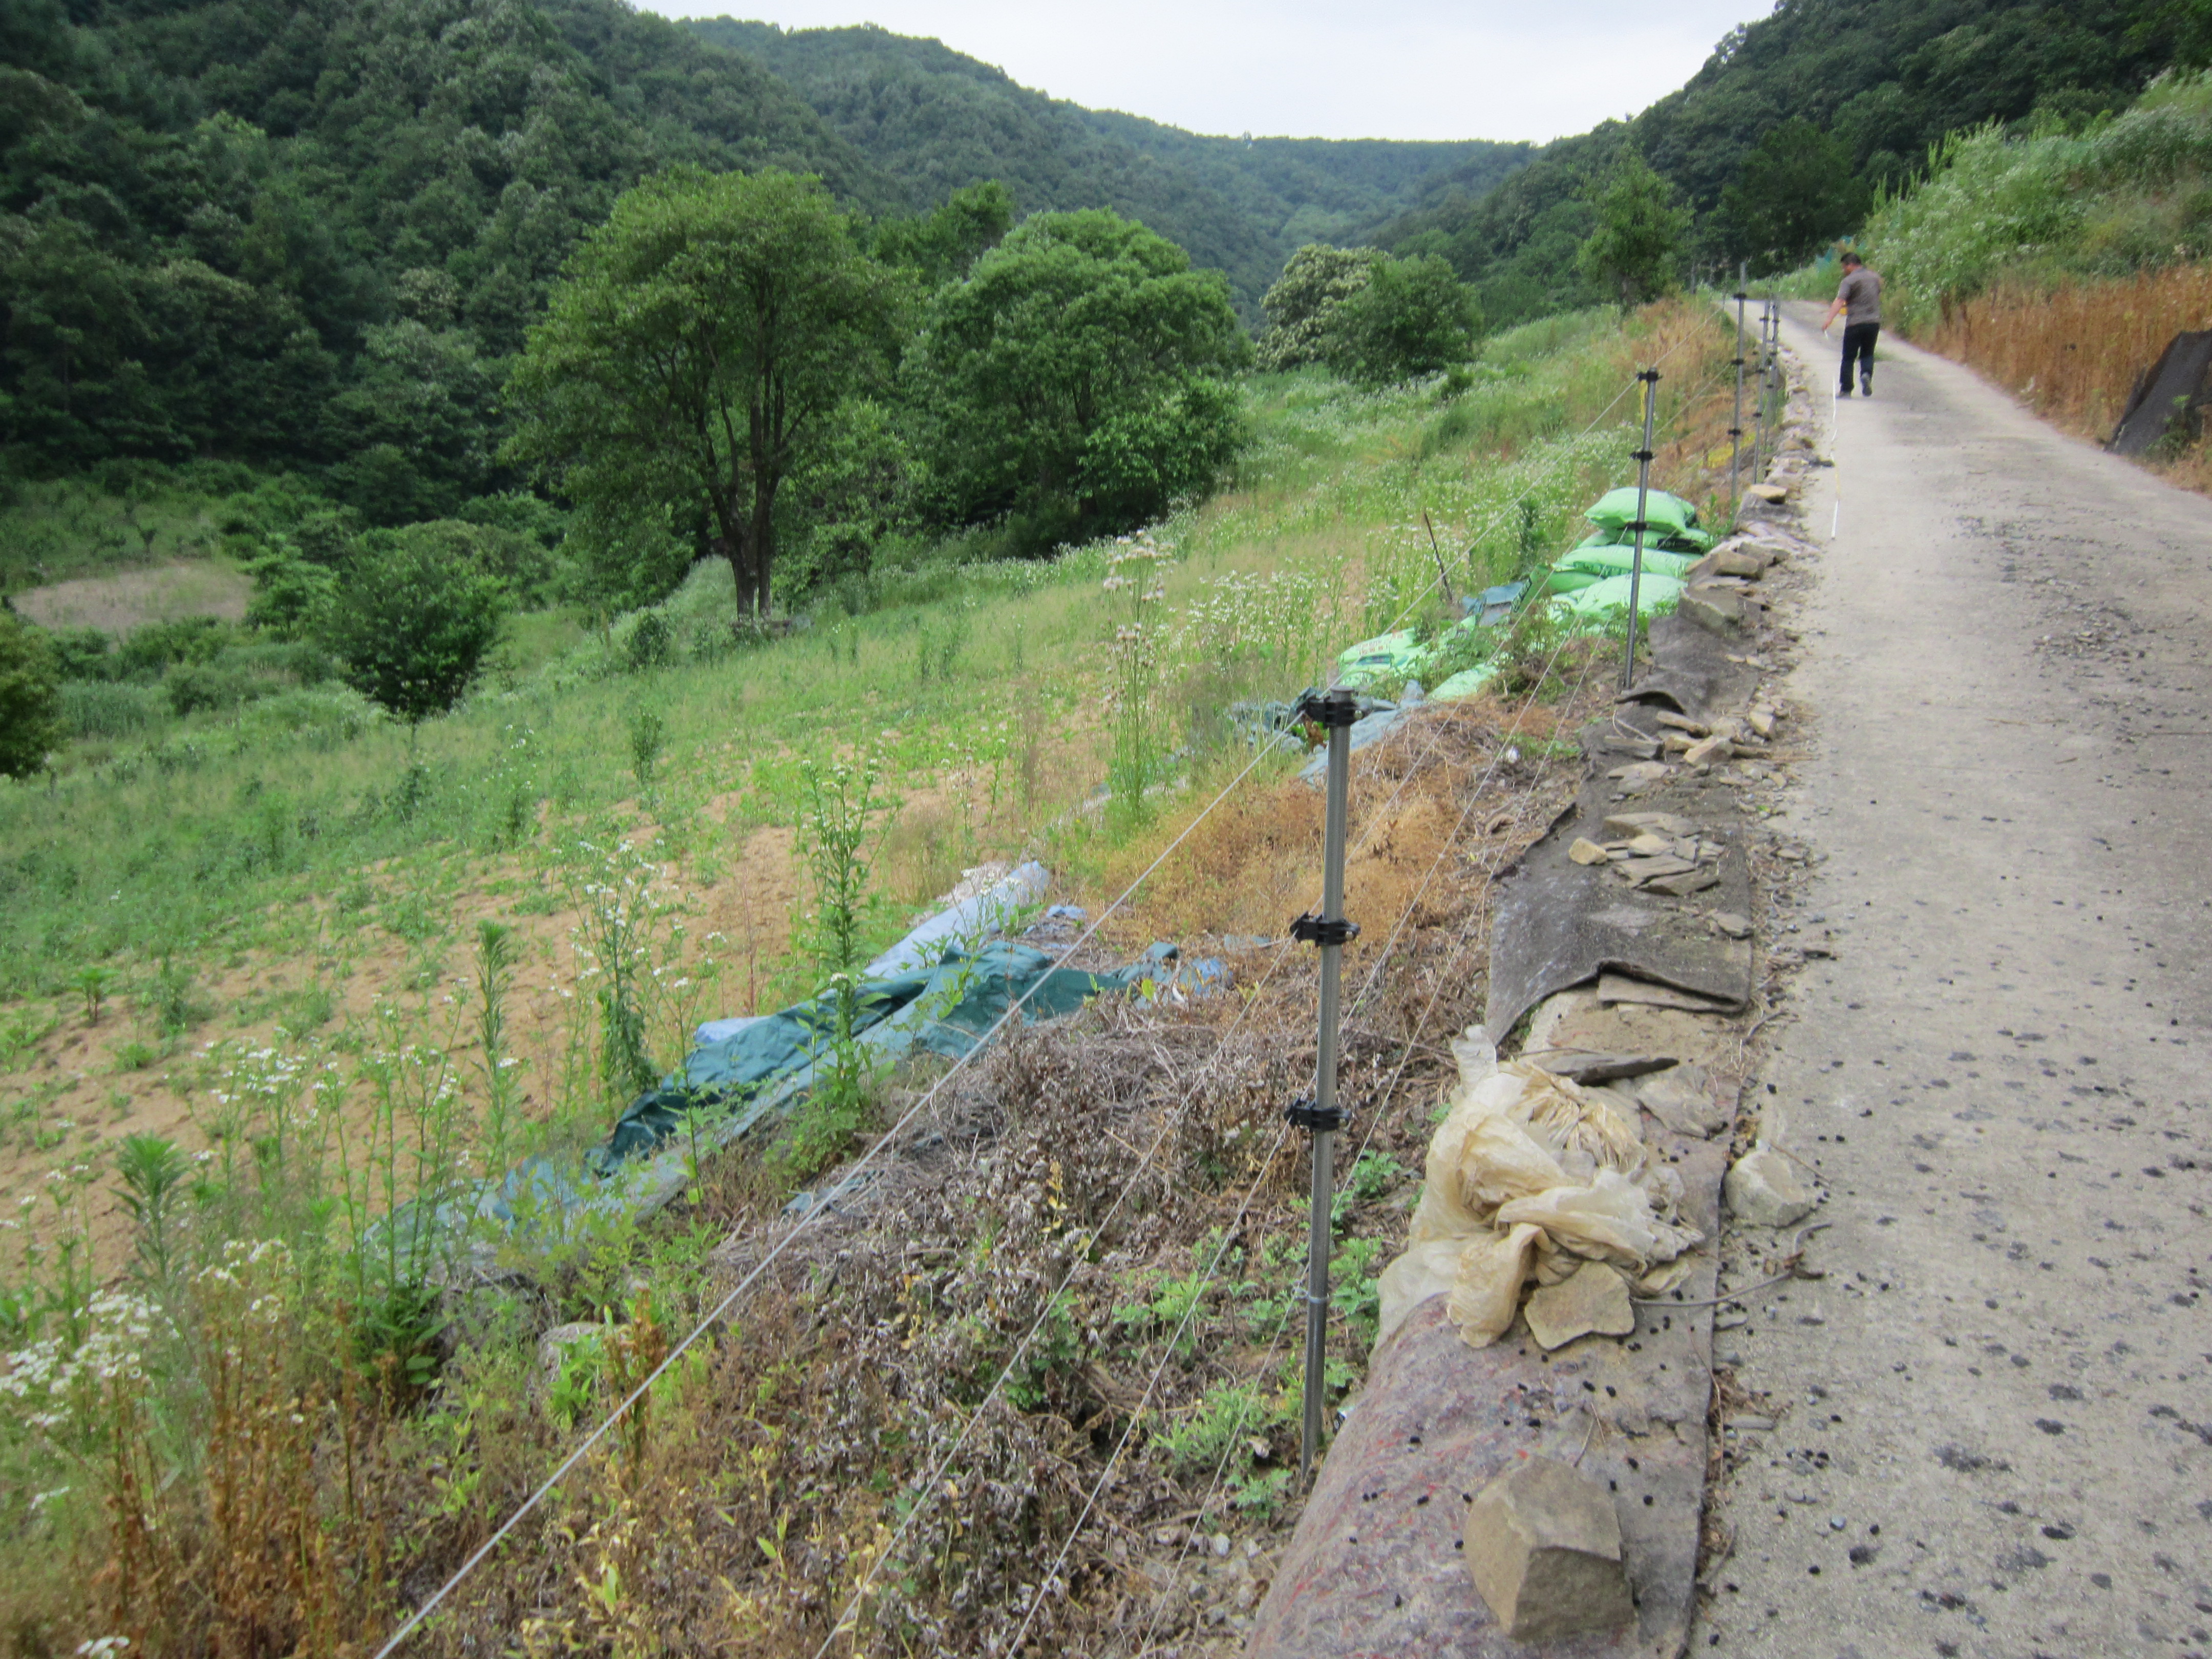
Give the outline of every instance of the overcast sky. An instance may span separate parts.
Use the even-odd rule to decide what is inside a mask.
[[[791,29],[872,22],[901,34],[927,36],[1000,68],[1021,84],[1091,106],[1121,110],[1201,132],[1265,135],[1548,140],[1644,107],[1692,75],[1729,29],[1769,9],[1761,0],[1115,0],[1115,3],[1055,4],[1031,0],[640,0],[669,16],[728,15],[764,19]]]

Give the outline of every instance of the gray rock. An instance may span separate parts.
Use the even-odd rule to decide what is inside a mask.
[[[1744,629],[1748,608],[1743,596],[1726,589],[1704,584],[1683,589],[1678,605],[1679,614],[1711,632],[1725,635],[1738,633]]]
[[[1554,1350],[1586,1334],[1626,1335],[1635,1329],[1635,1314],[1626,1280],[1611,1266],[1589,1261],[1560,1283],[1540,1288],[1530,1297],[1524,1310],[1532,1335],[1545,1350]]]
[[[1647,833],[1665,836],[1676,837],[1696,835],[1698,827],[1694,821],[1673,813],[1662,812],[1610,813],[1603,821],[1604,834],[1626,841]]]
[[[1709,867],[1700,867],[1687,872],[1654,878],[1645,883],[1646,890],[1673,896],[1686,896],[1718,884],[1720,878],[1717,871]]]
[[[1783,1152],[1762,1144],[1755,1146],[1730,1169],[1723,1182],[1724,1197],[1730,1213],[1746,1224],[1769,1227],[1788,1226],[1804,1218],[1814,1208],[1818,1198],[1792,1162]]]
[[[1725,1101],[1717,1100],[1711,1074],[1702,1065],[1685,1065],[1653,1075],[1638,1079],[1634,1086],[1639,1103],[1674,1132],[1707,1138],[1727,1128],[1734,1117],[1734,1109]]]
[[[1469,1507],[1464,1538],[1464,1555],[1477,1589],[1507,1637],[1521,1643],[1554,1642],[1620,1629],[1634,1618],[1634,1609],[1624,1564],[1620,1528],[1611,1497],[1595,1480],[1552,1459],[1531,1458],[1486,1487]]]

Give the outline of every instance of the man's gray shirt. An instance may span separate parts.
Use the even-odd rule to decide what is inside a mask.
[[[1881,321],[1880,297],[1882,279],[1874,270],[1862,266],[1849,272],[1843,277],[1838,295],[1846,306],[1845,319],[1846,325],[1876,323]]]

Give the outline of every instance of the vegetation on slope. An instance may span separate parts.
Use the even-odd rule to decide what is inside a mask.
[[[1335,648],[1407,613],[1435,625],[1430,516],[1465,587],[1518,573],[1577,535],[1577,509],[1628,470],[1632,368],[1666,356],[1661,480],[1695,495],[1726,410],[1725,331],[1681,305],[1634,319],[1567,318],[1501,338],[1458,397],[1426,384],[1363,393],[1308,371],[1252,385],[1255,440],[1232,489],[1139,544],[1105,543],[1043,562],[862,574],[860,612],[738,650],[722,572],[407,731],[345,694],[296,685],[228,712],[161,708],[142,732],[76,745],[47,788],[0,791],[0,958],[16,976],[0,1010],[0,1147],[17,1249],[0,1281],[0,1522],[18,1568],[0,1589],[0,1626],[51,1651],[127,1635],[139,1651],[205,1645],[323,1654],[391,1627],[755,1261],[793,1188],[878,1132],[917,1079],[878,1083],[860,1120],[799,1116],[777,1146],[692,1158],[683,1196],[654,1220],[519,1197],[532,1225],[470,1238],[405,1226],[406,1201],[599,1139],[647,1064],[671,1066],[702,1015],[767,1010],[818,983],[822,899],[791,851],[836,759],[870,760],[896,811],[872,820],[860,948],[872,948],[977,859],[1042,850],[1070,897],[1098,908],[1252,753],[1229,708],[1319,678]],[[1103,936],[1120,959],[1157,936],[1237,952],[1246,996],[1096,1011],[1075,1029],[1009,1048],[917,1124],[873,1211],[839,1220],[765,1279],[424,1634],[424,1650],[701,1648],[769,1653],[821,1641],[872,1563],[860,1646],[976,1650],[1036,1611],[1038,1641],[1106,1653],[1208,1627],[1257,1581],[1200,1606],[1179,1553],[1193,1531],[1263,1540],[1288,1521],[1291,1293],[1303,1225],[1295,1151],[1272,1137],[1310,1039],[1310,962],[1232,946],[1308,903],[1320,829],[1314,792],[1264,768]],[[1480,704],[1379,760],[1360,792],[1354,980],[1377,975],[1350,1059],[1376,1137],[1349,1172],[1340,1235],[1331,1389],[1352,1386],[1373,1328],[1372,1278],[1398,1234],[1443,1031],[1469,1016],[1475,975],[1412,965],[1480,948],[1483,883],[1550,820],[1584,679],[1601,702],[1613,672],[1589,647],[1531,633],[1514,702]],[[234,629],[183,629],[156,685],[250,647]],[[1097,779],[1135,756],[1117,813],[1081,809]],[[1109,1467],[1122,1474],[1079,1536],[1083,1497]],[[1073,1543],[1059,1591],[1027,1595]],[[972,1422],[944,1485],[930,1472]]]
[[[1902,183],[1944,134],[1989,122],[2075,124],[2125,106],[2154,74],[2192,50],[2179,14],[2199,9],[2164,0],[2094,0],[2086,5],[2025,0],[1786,0],[1771,15],[1734,30],[1695,76],[1637,116],[1551,145],[1504,183],[1443,180],[1430,187],[1435,199],[1377,234],[1376,240],[1400,252],[1442,253],[1478,291],[1486,314],[1501,325],[1600,298],[1577,274],[1575,252],[1595,227],[1590,196],[1625,150],[1638,153],[1697,216],[1691,258],[1726,267],[1745,259],[1759,273],[1791,268],[1827,240],[1854,229],[1874,185]]]
[[[2051,418],[2099,440],[2109,436],[2137,380],[2176,333],[2204,325],[2212,286],[2212,73],[2164,76],[2125,112],[2076,132],[2057,127],[2019,136],[1993,125],[1954,137],[1931,155],[1929,174],[1875,207],[1858,240],[1885,279],[1885,319],[1912,337],[1978,368]],[[2155,462],[2199,489],[2212,482],[2205,445],[2182,432],[2163,444]],[[1833,272],[1816,266],[1793,279],[1796,291],[1827,297]]]
[[[752,56],[780,75],[877,168],[903,183],[917,204],[988,179],[1006,183],[1022,212],[1108,206],[1182,245],[1199,265],[1224,270],[1246,320],[1256,320],[1258,299],[1296,248],[1308,242],[1352,242],[1413,204],[1424,185],[1447,173],[1470,191],[1485,190],[1526,161],[1534,145],[1474,140],[1447,143],[1200,136],[1121,112],[1091,111],[1020,87],[999,70],[931,40],[903,37],[874,27],[793,30],[725,17],[688,24],[702,39]]]

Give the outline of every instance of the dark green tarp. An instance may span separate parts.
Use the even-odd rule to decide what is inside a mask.
[[[854,1035],[869,1058],[884,1064],[920,1048],[955,1059],[966,1053],[1018,1000],[1025,1024],[1074,1013],[1091,998],[1175,974],[1175,947],[1156,945],[1146,963],[1106,974],[1053,967],[1054,957],[1027,945],[998,941],[972,954],[952,949],[930,970],[864,982],[858,991]],[[834,1041],[836,1001],[826,993],[693,1048],[681,1070],[633,1103],[588,1162],[601,1172],[648,1151],[678,1130],[684,1113],[708,1108],[715,1113],[717,1139],[732,1133],[731,1114],[749,1122],[772,1105],[804,1091],[817,1060],[828,1056]]]

